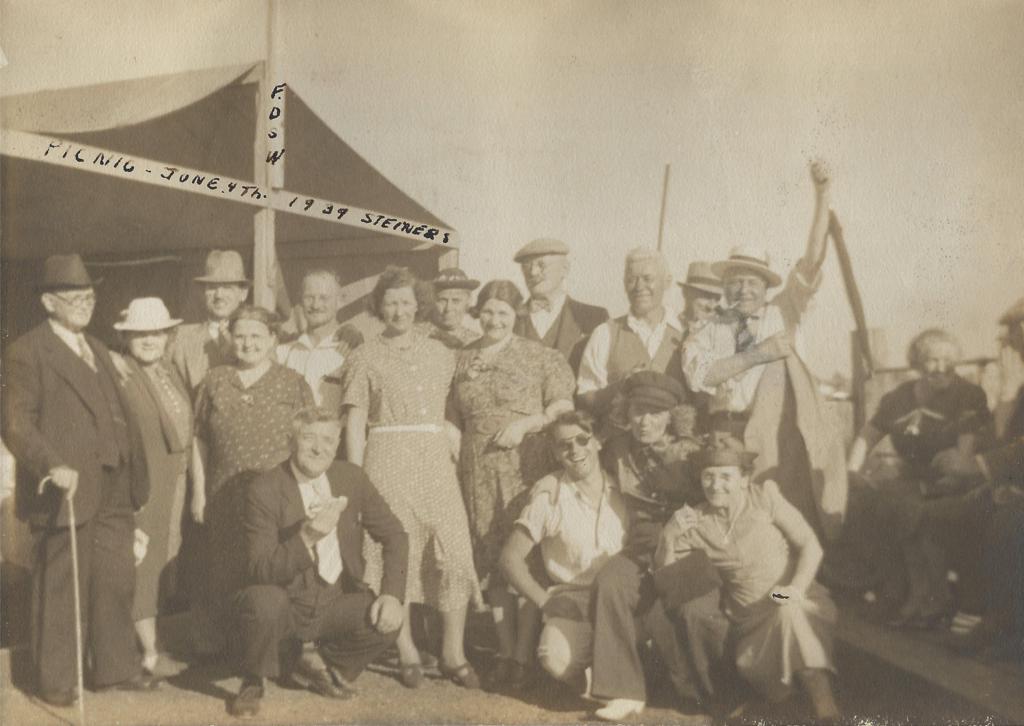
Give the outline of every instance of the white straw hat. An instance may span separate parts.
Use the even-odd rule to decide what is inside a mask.
[[[171,318],[168,310],[162,300],[156,297],[132,299],[126,311],[122,311],[122,321],[118,322],[113,325],[116,330],[134,332],[148,332],[165,330],[179,325],[183,320]]]

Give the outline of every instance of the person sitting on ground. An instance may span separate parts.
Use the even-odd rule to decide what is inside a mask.
[[[595,715],[615,722],[642,710],[648,700],[642,646],[652,639],[678,695],[688,701],[706,701],[715,691],[714,664],[721,662],[728,623],[719,610],[718,577],[705,559],[692,558],[670,569],[669,575],[656,582],[649,571],[661,530],[676,509],[687,504],[696,505],[704,499],[689,456],[700,449],[693,428],[695,412],[680,381],[653,371],[640,371],[625,379],[622,388],[630,429],[609,440],[602,451],[603,465],[618,481],[629,511],[629,532],[623,552],[612,558],[599,572],[594,585],[594,618],[595,628],[592,695],[608,701]],[[677,638],[675,624],[686,637]]]
[[[335,461],[342,428],[337,411],[309,406],[292,416],[289,460],[257,477],[246,491],[244,512],[248,585],[236,598],[240,621],[243,684],[228,710],[237,717],[256,717],[263,694],[263,679],[284,676],[327,698],[349,699],[355,694],[351,685],[364,668],[395,642],[402,622],[409,540],[401,524],[362,469],[351,463]],[[384,570],[379,596],[363,582],[364,564],[362,549],[364,530],[383,547]],[[288,673],[300,654],[302,641],[316,641],[330,671]],[[279,654],[280,650],[293,658],[282,675]]]
[[[832,653],[832,631],[838,614],[826,590],[814,580],[824,554],[819,541],[802,514],[782,496],[775,482],[750,483],[756,455],[743,449],[742,443],[730,437],[720,437],[700,454],[701,483],[706,501],[695,508],[686,506],[676,512],[662,533],[654,563],[660,569],[696,552],[705,552],[723,579],[722,608],[731,622],[731,637],[737,670],[758,692],[774,702],[789,696],[797,681],[812,701],[815,719],[835,719],[839,717],[829,675],[835,672]]]
[[[955,473],[960,462],[970,463],[981,444],[990,433],[991,419],[984,390],[956,375],[955,364],[961,358],[958,340],[943,330],[928,329],[913,338],[907,358],[919,376],[883,396],[871,421],[865,425],[852,447],[847,464],[851,472],[861,472],[868,455],[887,435],[900,458],[901,472],[897,480],[883,483],[875,492],[859,491],[845,540],[853,536],[875,546],[880,541],[892,542],[898,552],[896,569],[881,556],[871,567],[887,574],[881,583],[884,605],[895,604],[906,590],[892,625],[930,629],[951,616],[955,608],[946,573],[952,563],[961,575],[961,594],[979,592],[981,549],[977,532],[985,528],[990,517],[990,501],[969,492],[979,482]]]
[[[504,575],[517,592],[535,604],[545,616],[537,651],[538,663],[554,678],[585,689],[584,671],[590,664],[593,633],[589,615],[592,583],[596,574],[607,560],[622,549],[627,523],[625,506],[614,479],[601,468],[598,454],[600,446],[594,434],[592,419],[586,413],[571,411],[560,415],[549,428],[549,439],[562,470],[539,479],[531,491],[530,500],[523,509],[502,551],[500,562]],[[542,586],[531,573],[527,558],[537,545],[541,550],[545,571],[552,585]]]

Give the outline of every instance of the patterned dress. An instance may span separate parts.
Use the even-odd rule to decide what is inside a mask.
[[[245,487],[254,474],[274,467],[290,457],[289,438],[292,417],[297,411],[314,404],[313,392],[301,374],[272,362],[267,371],[249,387],[245,387],[235,366],[220,366],[210,371],[200,385],[196,403],[196,434],[207,446],[206,467],[205,557],[200,565],[205,586],[199,603],[201,636],[212,649],[219,649],[225,639],[229,622],[227,616],[229,599],[246,583],[246,558],[242,525]]]
[[[343,371],[342,407],[352,406],[367,410],[368,433],[364,458],[364,470],[409,534],[409,562],[405,601],[427,603],[444,612],[463,607],[471,600],[480,603],[479,587],[473,567],[471,544],[464,505],[460,496],[455,466],[444,429],[446,404],[455,367],[454,354],[442,344],[416,331],[400,340],[380,336],[363,344],[352,354]],[[367,564],[365,580],[377,591],[382,574],[381,547],[367,537],[363,542]]]
[[[478,575],[490,578],[488,587],[495,587],[499,581],[497,562],[502,548],[527,499],[532,485],[555,468],[543,434],[528,434],[517,449],[505,449],[494,446],[493,437],[507,424],[519,418],[542,413],[548,405],[557,400],[572,400],[575,384],[572,371],[559,351],[514,335],[492,363],[485,364],[479,357],[480,341],[473,342],[460,351],[453,390],[453,414],[459,421],[463,432],[460,463],[460,478],[474,542],[474,553]]]
[[[796,562],[787,540],[775,522],[777,512],[785,508],[791,515],[800,513],[780,494],[777,484],[770,480],[761,485],[751,485],[745,506],[730,531],[724,531],[719,521],[712,516],[706,502],[699,507],[700,518],[695,526],[681,534],[675,542],[676,552],[703,550],[723,579],[722,609],[731,621],[737,669],[741,676],[770,700],[780,700],[788,696],[794,687],[794,674],[803,669],[833,669],[832,632],[837,616],[836,608],[823,587],[814,581],[802,600],[779,605],[769,600],[772,587],[790,582]],[[806,536],[815,536],[805,520]]]

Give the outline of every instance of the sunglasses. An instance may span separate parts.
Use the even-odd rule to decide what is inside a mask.
[[[571,453],[575,446],[583,447],[587,447],[593,438],[591,434],[584,433],[580,433],[568,439],[557,441],[555,444],[556,451],[560,453]]]

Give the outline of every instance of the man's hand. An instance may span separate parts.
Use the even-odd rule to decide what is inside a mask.
[[[198,524],[203,524],[205,519],[205,508],[206,504],[205,500],[205,496],[193,496],[190,508],[193,521]]]
[[[671,520],[673,527],[672,534],[679,534],[688,530],[697,525],[700,515],[698,511],[688,505],[685,505],[673,514]]]
[[[544,617],[548,619],[555,618],[559,618],[577,621],[583,621],[587,620],[586,616],[580,609],[576,601],[569,597],[563,595],[555,594],[547,599],[541,608]]]
[[[1024,360],[1019,352],[1012,346],[1004,344],[1000,347],[999,356],[999,370],[1000,390],[999,397],[1000,401],[1011,403],[1015,401],[1024,383]]]
[[[378,597],[372,604],[370,608],[370,620],[379,633],[388,633],[393,632],[402,626],[404,615],[404,610],[400,601],[395,596],[385,594]]]
[[[752,349],[761,360],[765,363],[787,358],[794,353],[795,345],[793,332],[787,331],[776,334],[755,345]]]
[[[494,437],[494,442],[499,448],[508,449],[512,449],[519,446],[527,433],[529,426],[529,417],[524,417],[511,422],[501,429]]]
[[[317,508],[302,526],[301,535],[307,545],[311,547],[337,527],[340,516],[347,506],[348,497],[340,496],[331,499],[326,503]]]
[[[828,190],[831,183],[831,172],[826,162],[822,160],[818,159],[812,161],[810,165],[810,174],[816,190],[820,193]]]
[[[948,477],[970,478],[982,475],[975,458],[971,456],[965,456],[955,448],[950,448],[937,453],[932,461],[932,467]]]
[[[133,553],[135,566],[139,566],[146,556],[148,550],[149,536],[143,530],[136,528],[134,532]]]
[[[40,485],[39,493],[42,493],[45,483],[49,483],[63,490],[67,499],[71,499],[74,495],[77,489],[79,477],[79,473],[75,470],[69,467],[61,465],[53,468],[49,471],[47,476]]]
[[[338,345],[338,353],[344,357],[347,357],[351,351],[355,350],[360,345],[364,342],[364,337],[356,327],[350,324],[343,324],[335,331],[334,336],[335,341]]]

